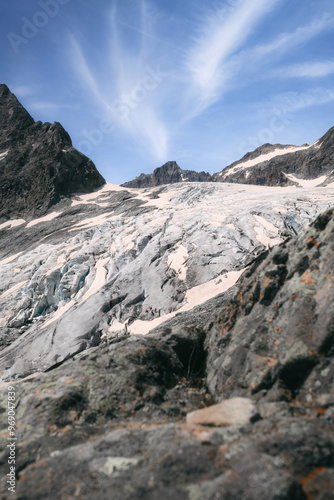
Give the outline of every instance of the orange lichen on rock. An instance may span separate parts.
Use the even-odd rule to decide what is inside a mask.
[[[310,473],[307,477],[300,480],[300,482],[301,486],[305,486],[308,482],[314,478],[325,469],[324,467],[320,466]]]
[[[71,385],[75,384],[76,381],[75,376],[74,378],[68,379],[66,381],[66,385]]]
[[[302,276],[301,284],[308,284],[310,285],[314,283],[315,282],[314,278],[310,277],[311,272],[306,270]]]

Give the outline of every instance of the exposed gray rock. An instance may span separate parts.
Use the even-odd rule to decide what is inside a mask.
[[[212,175],[208,173],[182,170],[175,161],[167,163],[161,167],[154,170],[153,174],[142,174],[133,180],[125,183],[123,187],[134,188],[150,187],[187,181],[192,182],[220,182],[275,186],[305,185],[305,181],[316,180],[314,185],[327,185],[334,182],[334,172],[333,168],[334,156],[334,126],[322,137],[312,145],[305,144],[301,146],[274,144],[265,144],[248,153],[240,160],[234,162],[219,172]]]
[[[310,229],[301,233],[297,240],[292,239],[277,246],[268,254],[261,255],[244,275],[238,290],[212,326],[211,333],[207,338],[208,360],[208,386],[215,397],[223,395],[263,398],[268,401],[296,401],[302,405],[313,402],[318,390],[328,394],[334,390],[332,370],[333,356],[333,313],[334,293],[333,284],[334,254],[334,225],[333,210],[319,217]]]

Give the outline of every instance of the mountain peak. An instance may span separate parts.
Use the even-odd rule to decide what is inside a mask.
[[[184,170],[178,165],[176,161],[169,161],[155,169],[152,174],[142,174],[131,181],[125,183],[121,186],[131,188],[142,188],[151,187],[182,182],[198,182],[211,181],[212,179],[211,175],[205,171],[199,172],[188,170]]]
[[[13,93],[11,93],[7,85],[1,83],[0,88],[0,151],[7,148],[7,147],[14,139],[19,137],[21,132],[26,130],[36,122],[34,120],[21,104]]]
[[[53,205],[59,202],[62,196],[83,192],[90,192],[104,184],[104,180],[91,160],[73,148],[70,136],[59,122],[49,123],[35,122],[18,100],[5,84],[0,84],[0,219],[6,219],[10,217],[19,217],[29,218],[43,215]]]

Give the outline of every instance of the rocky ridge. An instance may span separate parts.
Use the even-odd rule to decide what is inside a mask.
[[[13,218],[31,218],[44,215],[51,206],[59,202],[62,196],[67,196],[74,193],[87,193],[101,186],[105,183],[92,161],[76,150],[73,146],[69,135],[59,123],[47,123],[35,122],[29,114],[10,91],[6,85],[0,84],[0,223]]]

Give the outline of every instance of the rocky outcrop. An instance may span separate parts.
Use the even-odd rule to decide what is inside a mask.
[[[171,184],[183,182],[208,182],[212,180],[210,174],[205,172],[199,172],[187,170],[182,170],[175,161],[169,161],[162,166],[154,170],[153,174],[142,174],[131,181],[125,183],[121,186],[129,188],[145,188],[158,186],[167,184]]]
[[[237,395],[252,397],[269,404],[281,402],[305,405],[316,400],[320,403],[317,397],[322,393],[331,399],[334,368],[333,359],[333,349],[334,255],[334,211],[329,211],[318,218],[312,227],[295,239],[291,239],[275,247],[271,252],[262,254],[245,273],[235,296],[217,318],[207,339],[208,359],[208,385],[212,394],[219,399],[221,394],[230,397]]]
[[[319,180],[313,185],[325,185],[334,182],[334,170],[333,166],[334,158],[334,126],[322,137],[311,146],[305,144],[299,147],[290,145],[283,146],[279,144],[272,145],[266,144],[245,155],[241,160],[233,163],[220,172],[213,175],[214,182],[235,182],[245,184],[252,184],[274,186],[297,185],[303,181],[308,180]]]
[[[49,208],[60,201],[61,197],[76,193],[85,193],[90,192],[104,184],[104,179],[98,172],[93,162],[73,148],[71,140],[68,134],[59,123],[35,123],[33,119],[9,90],[6,85],[0,85],[0,223],[12,218],[31,218],[44,215]]]
[[[325,500],[333,498],[334,438],[333,287],[334,211],[330,210],[316,219],[311,227],[261,255],[250,265],[234,288],[190,312],[180,314],[145,337],[127,335],[107,340],[105,344],[91,348],[47,372],[38,374],[27,380],[13,382],[17,399],[17,499],[65,498],[108,499],[111,493],[118,500],[189,499],[212,500],[216,498],[258,500]],[[6,496],[7,450],[3,446],[1,484]],[[7,407],[7,390],[3,385],[1,407]],[[2,430],[7,427],[7,417],[4,411],[0,416]]]

